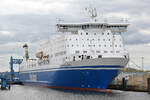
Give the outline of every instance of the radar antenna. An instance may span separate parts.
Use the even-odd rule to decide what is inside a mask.
[[[85,9],[89,15],[89,16],[92,21],[96,21],[95,17],[96,18],[97,17],[97,13],[96,8],[92,8],[92,6],[87,7],[89,8],[85,8]]]
[[[64,21],[64,20],[60,18],[57,18],[57,23],[65,22]]]
[[[123,18],[119,21],[122,22],[127,22],[125,23],[129,22],[129,18]]]

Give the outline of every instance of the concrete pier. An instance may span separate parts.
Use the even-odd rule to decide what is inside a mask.
[[[150,94],[150,73],[144,72],[139,72],[141,73],[136,73],[132,74],[125,78],[123,77],[119,78],[121,77],[114,78],[116,79],[108,86],[108,89],[115,89],[119,90],[132,91],[147,92],[149,92]]]
[[[148,78],[147,81],[148,86],[147,90],[150,95],[150,78]]]

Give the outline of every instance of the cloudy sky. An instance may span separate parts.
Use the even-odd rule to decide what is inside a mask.
[[[47,39],[53,34],[54,34],[56,29],[55,24],[57,23],[57,19],[60,18],[67,22],[74,22],[87,21],[88,19],[87,15],[83,9],[91,4],[97,9],[98,13],[98,20],[103,19],[103,17],[119,17],[128,18],[131,24],[128,29],[128,32],[123,34],[126,47],[130,54],[131,61],[129,66],[137,68],[133,62],[140,66],[141,66],[141,57],[144,57],[144,70],[150,70],[150,1],[148,0],[91,0],[0,0],[0,71],[7,71],[9,68],[9,57],[12,56],[16,58],[22,58],[23,52],[22,46],[25,42],[29,44],[30,56],[34,56],[34,52],[36,51],[36,44],[42,39]]]

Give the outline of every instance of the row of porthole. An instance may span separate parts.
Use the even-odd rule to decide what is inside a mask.
[[[94,41],[96,39],[86,39],[87,41],[92,40]],[[105,41],[108,39],[106,39],[104,39],[102,40]],[[99,42],[101,39],[97,39]],[[109,41],[111,41],[111,39],[110,39],[107,40]],[[71,41],[73,39],[68,39]],[[77,41],[78,41],[78,39],[74,39]],[[82,40],[84,40],[83,38]],[[114,40],[116,40],[115,38]],[[66,38],[66,40],[67,40],[67,39]],[[121,42],[121,39],[120,40]]]
[[[115,52],[116,53],[120,53],[120,51],[110,51],[110,53],[114,53]],[[76,54],[80,53],[80,51],[75,51]],[[96,53],[101,53],[101,51],[96,51]],[[87,51],[82,51],[83,53],[87,53]],[[103,51],[104,53],[108,53],[108,51]]]
[[[88,32],[86,32],[86,35],[90,34]],[[81,32],[80,35],[83,35],[83,33]],[[97,33],[94,33],[94,35],[97,35]],[[107,35],[110,35],[110,33],[107,33]],[[102,33],[103,36],[105,33]],[[91,33],[90,33],[91,34]]]
[[[88,47],[96,47],[96,45],[88,45]],[[85,47],[84,43],[82,46],[83,47]],[[71,47],[74,47],[74,45],[71,45]],[[119,47],[122,47],[122,45],[119,45]],[[79,47],[79,45],[75,45],[78,47]],[[98,45],[100,47],[103,45]],[[117,47],[117,45],[113,45],[116,47]],[[105,48],[107,45],[104,45]],[[69,47],[69,45],[66,46]],[[109,46],[112,47],[112,45]]]

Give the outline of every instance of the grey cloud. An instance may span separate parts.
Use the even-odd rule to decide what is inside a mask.
[[[51,18],[50,16],[45,16],[47,15],[42,16],[34,15],[10,15],[8,16],[1,16],[1,20],[0,18],[1,23],[3,23],[4,24],[0,24],[0,30],[6,30],[10,32],[15,33],[13,37],[6,36],[0,37],[0,43],[18,41],[26,41],[30,40],[34,41],[39,38],[44,38],[48,37],[51,33],[54,33],[55,27],[54,23],[55,23],[56,20]]]
[[[68,11],[70,13],[64,12],[60,14],[58,13],[60,12],[55,13],[49,12],[51,14],[47,15],[31,14],[17,15],[1,15],[0,18],[0,22],[1,22],[0,26],[0,30],[7,30],[13,33],[15,33],[14,37],[10,37],[4,36],[5,37],[0,37],[0,43],[10,42],[17,41],[27,41],[29,40],[35,42],[39,40],[39,38],[43,39],[48,37],[51,35],[49,34],[55,33],[55,28],[56,18],[61,17],[62,19],[63,17],[65,21],[74,21],[72,22],[78,21],[85,20],[83,16],[86,14],[83,14],[83,8],[88,6],[89,4],[90,3],[85,0],[79,1],[80,0],[75,1],[69,0],[71,1],[62,0],[64,1],[61,1],[63,6],[63,3],[67,3],[68,5],[68,9],[65,11]],[[129,1],[125,2],[121,2],[117,0],[113,0],[111,3],[109,0],[105,0],[99,1],[94,0],[92,3],[98,10],[99,12],[109,13],[111,12],[120,13],[120,12],[128,14],[134,17],[136,16],[136,18],[134,18],[139,20],[134,20],[138,22],[134,22],[130,24],[138,24],[136,25],[132,25],[136,27],[129,28],[129,32],[125,35],[126,43],[130,44],[135,43],[145,43],[150,42],[149,39],[144,40],[134,39],[133,39],[131,35],[134,34],[139,34],[137,35],[133,35],[136,37],[134,38],[141,36],[139,32],[139,30],[147,27],[150,23],[149,21],[145,20],[140,18],[141,14],[145,14],[150,17],[149,12],[149,1],[147,0],[145,0],[142,2],[138,0],[134,0],[136,1],[134,2],[131,0],[131,4]],[[45,3],[55,3],[55,1],[43,0],[45,1],[38,0],[38,2]],[[145,37],[143,34],[142,37]],[[137,17],[138,15],[139,17],[138,19]],[[33,0],[32,0],[33,2],[35,1]]]

